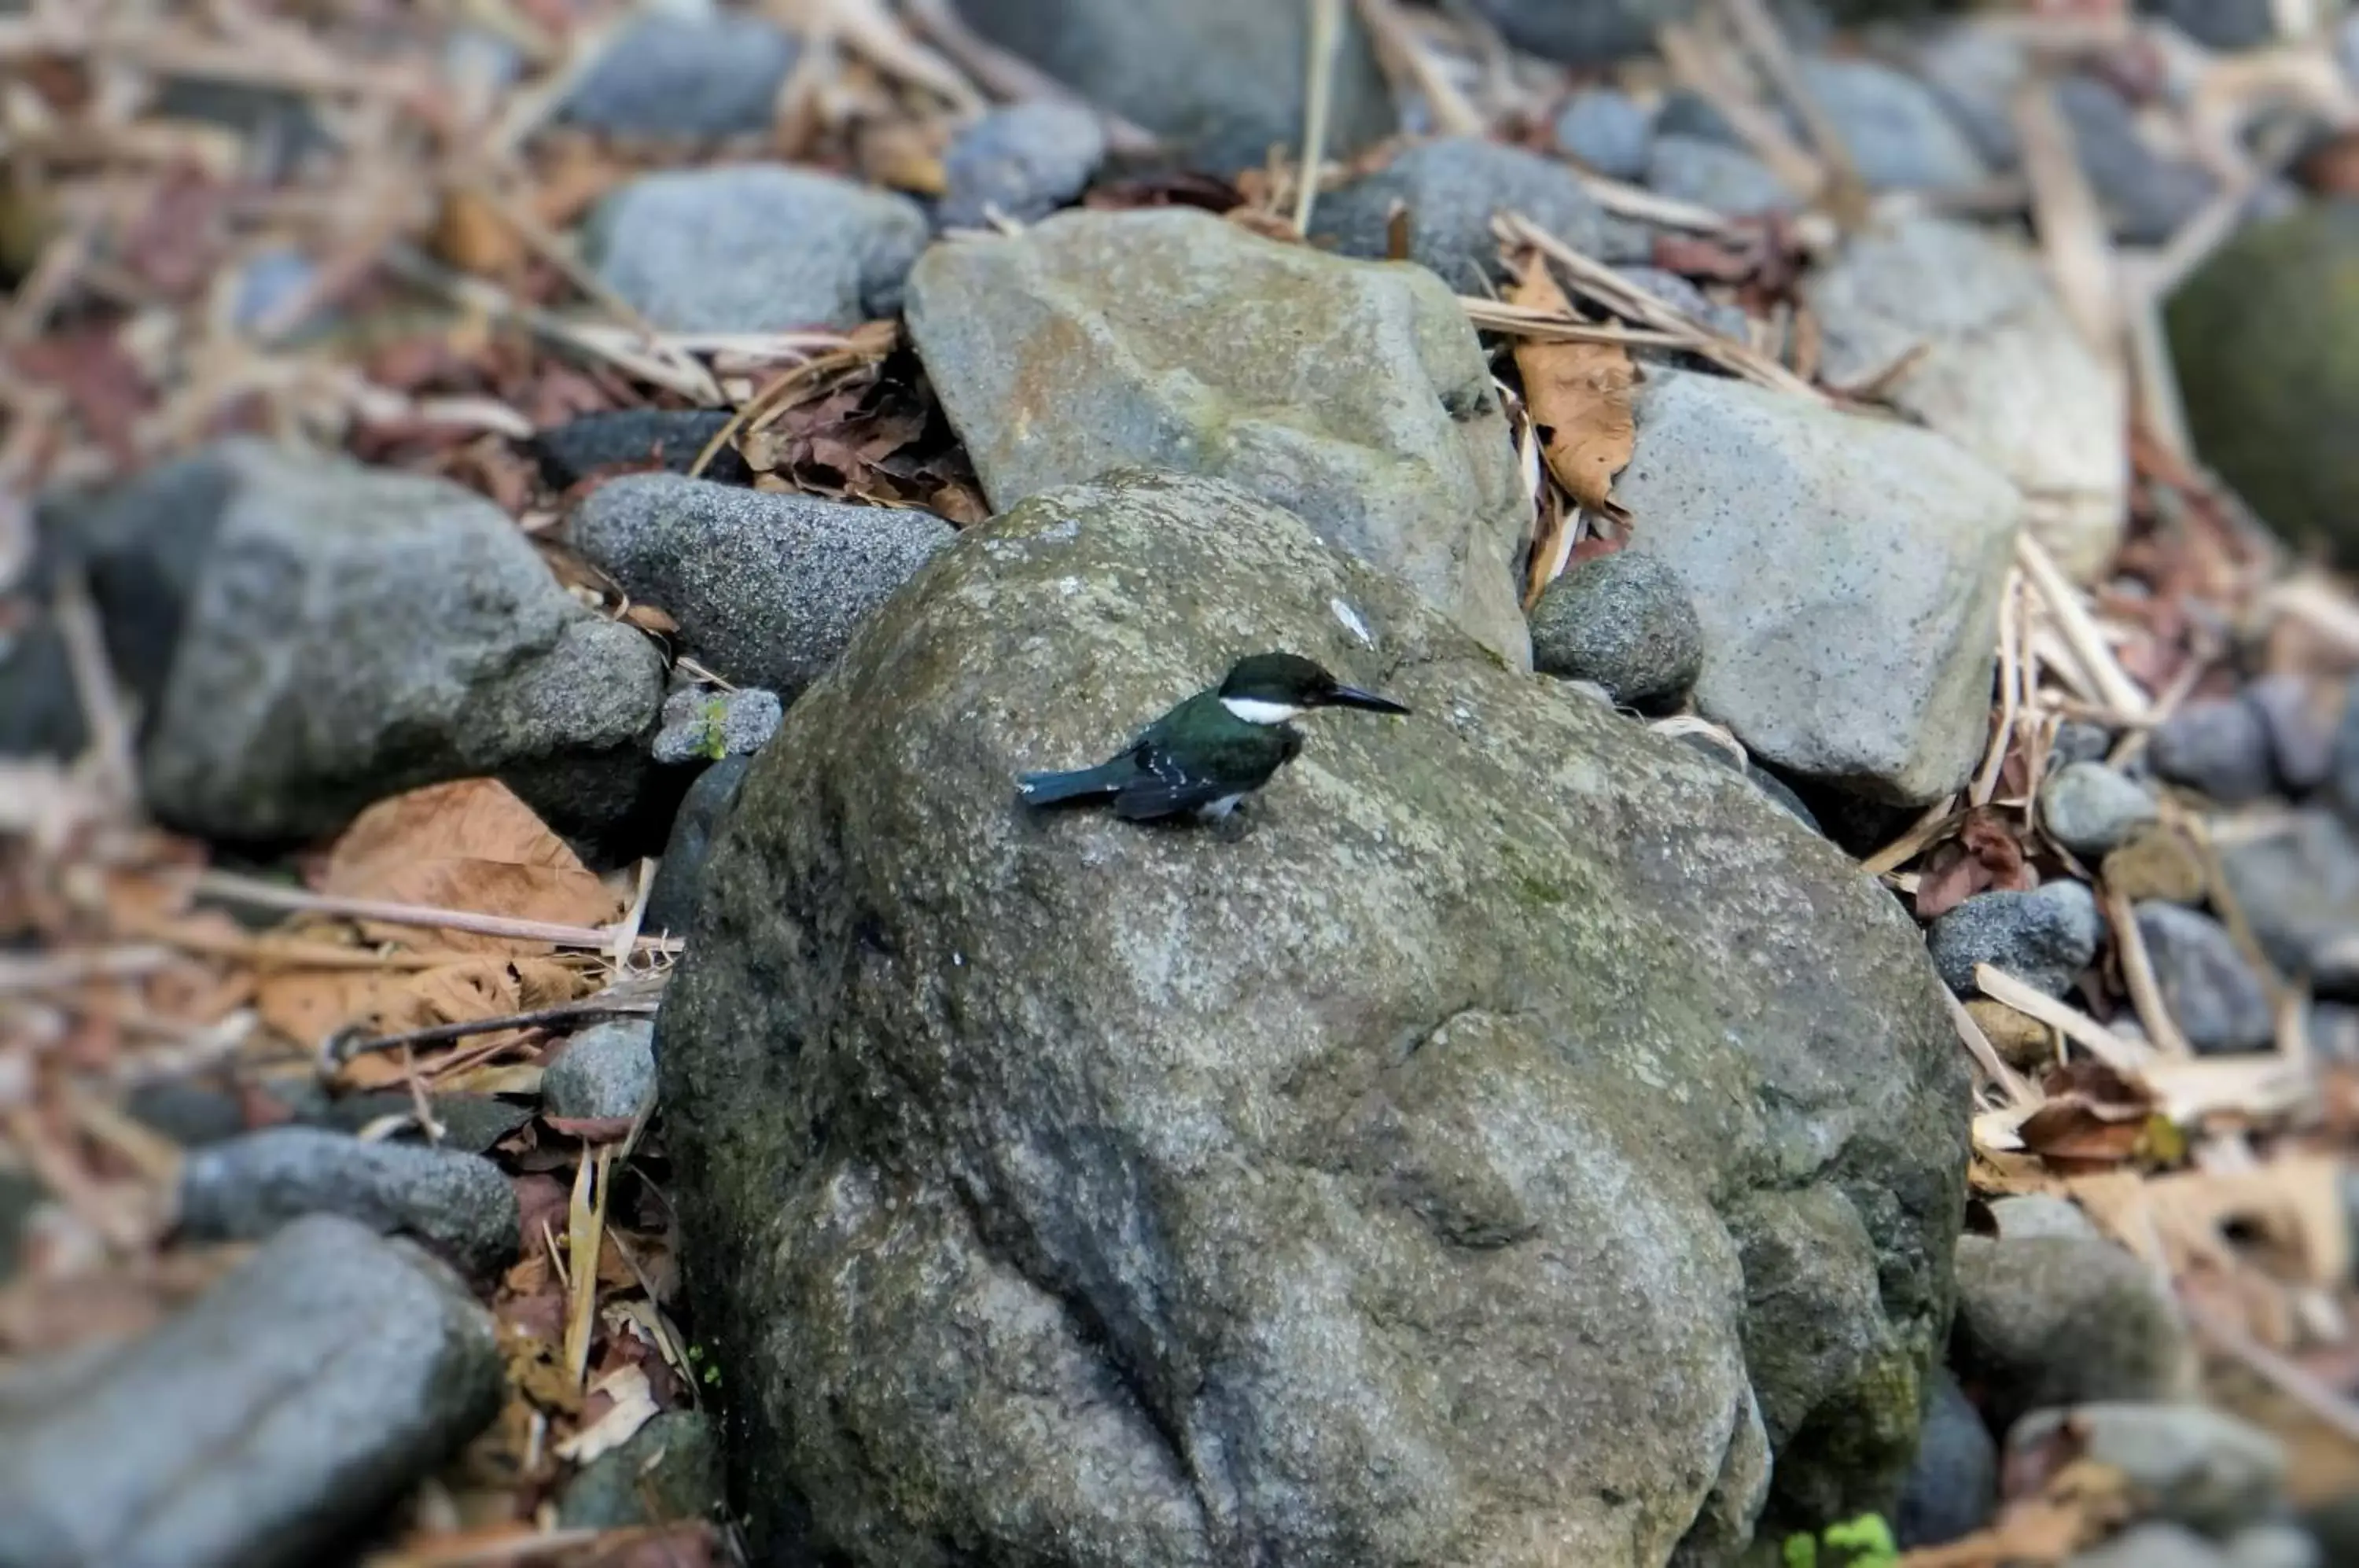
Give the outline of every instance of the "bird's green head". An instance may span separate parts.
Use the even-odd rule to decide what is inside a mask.
[[[1275,651],[1245,657],[1234,665],[1219,690],[1219,698],[1234,715],[1252,723],[1274,724],[1286,722],[1310,709],[1324,706],[1344,706],[1387,713],[1407,714],[1410,709],[1398,702],[1343,683],[1318,663],[1292,653]]]

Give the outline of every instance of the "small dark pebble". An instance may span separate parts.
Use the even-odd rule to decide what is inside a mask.
[[[1097,114],[1081,105],[1038,101],[1001,108],[985,114],[959,136],[943,160],[947,187],[935,217],[940,228],[979,228],[987,225],[993,212],[1017,223],[1034,223],[1080,197],[1105,158],[1107,146],[1103,126]]]
[[[1549,675],[1598,683],[1617,702],[1643,706],[1676,702],[1696,681],[1703,660],[1701,621],[1677,572],[1655,557],[1624,551],[1575,564],[1547,588],[1530,618],[1535,669]]]
[[[1996,1444],[1982,1416],[1946,1367],[1937,1367],[1921,1424],[1918,1454],[1907,1478],[1893,1522],[1898,1544],[1905,1550],[1947,1544],[1984,1527],[1997,1511],[1998,1462]]]
[[[586,1465],[562,1493],[558,1508],[560,1525],[571,1529],[610,1530],[719,1516],[726,1505],[719,1446],[709,1420],[694,1410],[674,1410],[654,1416],[622,1445]]]
[[[636,408],[590,414],[536,433],[532,444],[545,480],[556,489],[567,489],[601,470],[626,465],[641,467],[655,460],[670,472],[685,474],[707,442],[729,422],[727,410]],[[723,484],[747,484],[753,474],[734,447],[723,447],[702,476]]]
[[[2032,892],[1994,891],[1971,897],[1936,920],[1929,931],[1929,947],[1937,969],[1954,993],[1965,998],[1982,995],[1974,975],[1976,964],[1990,964],[2048,995],[2060,996],[2094,958],[2102,931],[2093,894],[2082,883],[2068,880],[2050,883]]]
[[[695,908],[703,866],[712,837],[728,814],[752,759],[733,756],[715,763],[696,779],[683,800],[659,865],[642,920],[647,932],[686,933]]]
[[[2276,782],[2268,730],[2258,709],[2238,698],[2191,702],[2153,730],[2150,749],[2154,767],[2163,779],[2196,789],[2224,805],[2243,804],[2270,794]]]
[[[2136,907],[2136,918],[2168,1009],[2197,1052],[2220,1053],[2256,1051],[2268,1047],[2275,1034],[2274,1014],[2260,979],[2239,952],[2225,927],[2207,915],[2170,903],[2150,902]]]
[[[2254,681],[2241,695],[2261,717],[2278,779],[2285,790],[2297,795],[2308,794],[2326,784],[2332,773],[2336,746],[2336,713],[2327,702],[2332,694],[2298,677],[2274,674]]]

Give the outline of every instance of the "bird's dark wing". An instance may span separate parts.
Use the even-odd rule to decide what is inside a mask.
[[[1242,792],[1228,784],[1202,779],[1183,779],[1169,782],[1142,778],[1115,793],[1113,805],[1116,816],[1128,821],[1147,821],[1195,812],[1223,798]]]
[[[1174,725],[1177,711],[1144,733],[1126,756],[1136,770],[1114,796],[1115,814],[1128,820],[1146,820],[1196,811],[1217,801],[1256,790],[1299,750],[1301,736],[1289,726],[1264,727],[1232,720],[1223,711],[1188,725]]]

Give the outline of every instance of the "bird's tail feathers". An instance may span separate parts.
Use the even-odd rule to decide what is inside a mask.
[[[1017,779],[1017,797],[1029,806],[1043,807],[1071,802],[1102,800],[1119,791],[1130,772],[1126,767],[1113,762],[1094,768],[1061,772],[1038,772],[1020,775]]]

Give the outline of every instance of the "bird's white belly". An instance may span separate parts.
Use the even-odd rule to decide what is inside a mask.
[[[1227,817],[1244,798],[1244,791],[1218,798],[1198,808],[1198,815],[1204,820],[1219,820]]]

